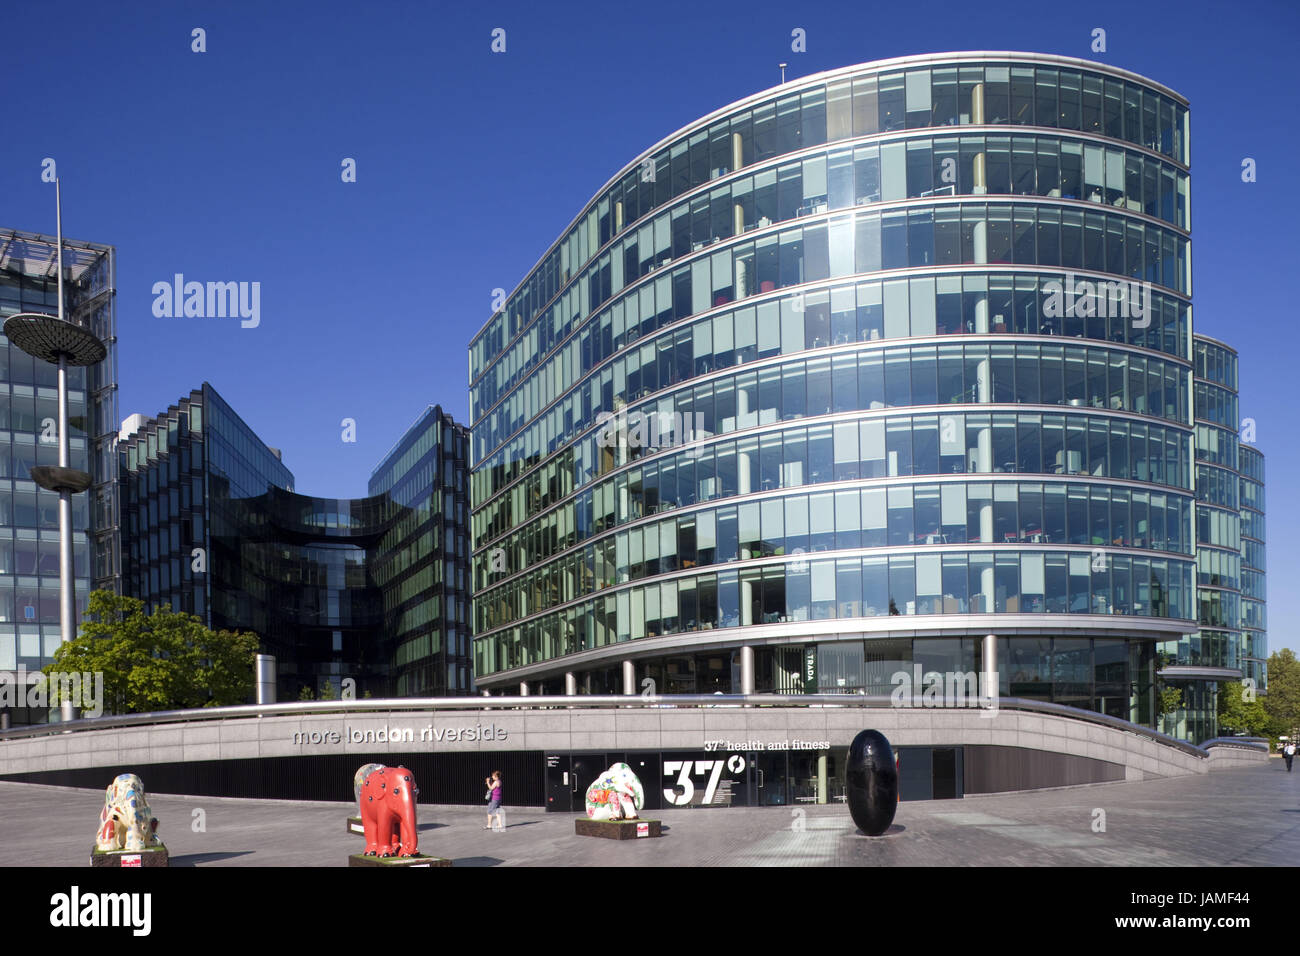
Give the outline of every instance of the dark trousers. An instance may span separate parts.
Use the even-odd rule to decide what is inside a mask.
[[[1293,755],[1288,755],[1284,754],[1284,758],[1286,763],[1287,771],[1291,773],[1292,769]]]

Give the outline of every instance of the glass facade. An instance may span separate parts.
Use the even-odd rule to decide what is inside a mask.
[[[0,671],[13,675],[21,666],[29,676],[50,662],[60,642],[58,494],[39,488],[29,477],[32,466],[58,465],[58,427],[57,366],[33,358],[0,335]],[[91,586],[114,588],[117,579],[116,466],[111,450],[116,436],[115,250],[109,246],[64,239],[65,318],[95,332],[108,348],[107,357],[95,366],[68,369],[70,467],[92,474],[91,489],[72,496],[75,614],[84,612]],[[0,322],[21,311],[58,315],[57,239],[49,236],[0,230]],[[7,713],[15,723],[45,722],[49,712],[19,707]]]
[[[1265,662],[1267,655],[1265,603],[1263,454],[1239,441],[1238,354],[1219,341],[1197,333],[1193,342],[1194,377],[1196,533],[1198,631],[1161,645],[1158,654],[1159,674],[1169,686],[1183,690],[1182,707],[1161,717],[1162,730],[1195,741],[1219,735],[1217,711],[1219,684],[1250,677],[1261,692],[1266,686]]]
[[[1155,649],[1197,629],[1197,433],[1191,332],[1186,101],[1137,75],[1065,57],[952,55],[862,65],[798,80],[715,112],[640,156],[605,185],[470,344],[475,670],[480,687],[623,691],[649,677],[661,692],[732,690],[873,692],[885,667],[934,657],[978,666],[978,636],[1002,631],[999,669],[1006,692],[1057,700],[1154,723]]]
[[[393,690],[398,696],[446,696],[473,692],[470,649],[468,570],[468,429],[456,423],[437,406],[430,406],[375,469],[369,481],[369,494],[384,499],[388,512],[384,533],[375,546],[370,571],[382,595],[384,632],[394,645]]]
[[[210,627],[254,631],[264,651],[277,657],[280,698],[296,700],[302,689],[341,696],[345,678],[354,681],[355,694],[465,693],[470,685],[459,676],[467,667],[448,652],[455,632],[440,609],[464,604],[453,576],[445,594],[435,587],[432,573],[465,561],[455,550],[463,540],[463,471],[463,431],[436,408],[425,414],[386,460],[386,477],[401,477],[397,490],[382,478],[372,479],[373,495],[359,499],[328,499],[295,494],[293,476],[275,451],[264,444],[207,383],[167,411],[122,436],[119,445],[123,507],[123,589],[152,606],[163,604],[200,616]],[[444,501],[452,516],[446,523],[454,529],[457,506],[461,514],[461,538],[443,539],[432,525]],[[455,470],[456,435],[461,443],[461,471]]]
[[[1267,645],[1265,537],[1264,457],[1260,451],[1244,443],[1239,448],[1240,476],[1241,556],[1241,652],[1243,676],[1254,680],[1257,688],[1267,689]]]

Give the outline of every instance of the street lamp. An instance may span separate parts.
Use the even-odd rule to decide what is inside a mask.
[[[61,643],[72,641],[74,634],[74,593],[71,494],[82,493],[91,485],[91,474],[70,467],[68,428],[67,370],[69,366],[91,366],[104,359],[107,354],[106,346],[93,332],[66,320],[63,287],[63,254],[61,220],[61,195],[59,182],[56,178],[56,199],[58,278],[58,317],[33,312],[16,314],[5,320],[3,334],[26,354],[58,366],[58,466],[36,466],[30,469],[31,478],[41,487],[59,494],[60,566],[60,609]],[[62,719],[66,721],[74,718],[73,701],[63,700],[61,704]]]

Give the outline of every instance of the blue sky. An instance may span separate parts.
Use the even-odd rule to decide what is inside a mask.
[[[1194,307],[1197,330],[1226,340],[1241,353],[1241,413],[1258,420],[1258,447],[1267,454],[1270,647],[1293,646],[1300,599],[1288,583],[1297,566],[1300,510],[1287,484],[1300,471],[1293,419],[1298,339],[1292,288],[1300,217],[1293,167],[1300,147],[1293,75],[1300,14],[1294,4],[1040,2],[889,4],[687,3],[443,5],[431,3],[251,2],[111,4],[60,2],[56,20],[38,3],[6,10],[0,57],[5,69],[5,146],[0,151],[0,226],[54,233],[53,189],[40,181],[42,159],[54,157],[63,180],[66,235],[117,246],[120,413],[156,413],[207,379],[269,444],[280,447],[304,494],[362,496],[370,470],[428,403],[467,418],[467,342],[488,317],[492,288],[512,289],[600,185],[650,144],[709,111],[777,83],[782,60],[790,78],[885,57],[952,50],[1024,50],[1086,57],[1140,72],[1181,92],[1191,100]],[[193,280],[261,282],[261,324],[242,329],[238,319],[155,318],[151,288],[177,273]],[[1258,182],[1241,182],[1242,158],[1257,160]],[[357,183],[340,181],[344,157],[357,160]],[[1095,27],[1107,32],[1107,53],[1089,51]],[[794,28],[806,30],[807,53],[790,52]],[[205,29],[207,52],[191,52],[191,30]],[[506,30],[506,53],[491,53],[491,31]],[[356,443],[342,442],[342,419],[356,419]]]

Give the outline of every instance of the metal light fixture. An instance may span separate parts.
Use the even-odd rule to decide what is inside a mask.
[[[56,197],[58,280],[58,316],[35,313],[19,313],[8,318],[3,325],[3,334],[26,354],[58,366],[58,466],[37,466],[30,469],[31,478],[41,487],[59,494],[60,568],[60,608],[61,642],[66,643],[74,637],[74,592],[71,495],[85,491],[93,481],[91,475],[70,466],[68,427],[67,368],[94,365],[106,357],[107,349],[101,340],[91,331],[66,321],[63,287],[63,257],[60,184],[56,178]],[[65,700],[61,702],[62,720],[71,720],[75,716],[73,702]]]

